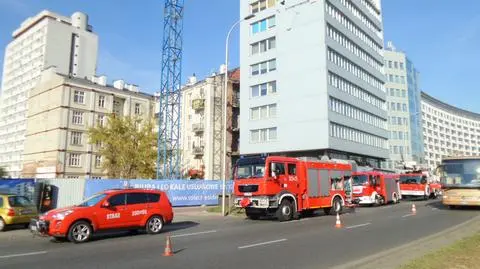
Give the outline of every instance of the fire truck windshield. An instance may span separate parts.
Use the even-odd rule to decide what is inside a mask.
[[[236,173],[236,179],[257,178],[259,178],[264,177],[265,173],[265,159],[261,158],[250,158],[248,159],[241,159],[237,162]]]
[[[368,178],[367,175],[355,175],[354,177],[353,175],[353,180],[352,185],[355,186],[360,186],[368,182]]]
[[[407,175],[404,175],[400,176],[400,184],[420,184],[421,182],[421,176],[413,176]]]
[[[480,188],[480,159],[458,159],[454,160],[444,160],[441,166],[438,168],[442,183],[449,187]]]

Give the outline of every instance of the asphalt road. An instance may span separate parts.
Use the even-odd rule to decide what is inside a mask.
[[[263,268],[327,268],[338,265],[400,245],[440,231],[478,216],[479,210],[449,210],[441,206],[438,199],[424,202],[415,202],[417,210],[416,216],[411,214],[411,202],[403,201],[399,204],[374,208],[363,208],[341,215],[342,229],[335,228],[335,216],[324,216],[322,212],[316,216],[295,221],[280,223],[273,220],[263,220],[253,221],[238,217],[178,217],[165,233],[158,235],[127,235],[123,233],[105,235],[85,244],[59,243],[46,238],[33,238],[27,230],[8,231],[0,234],[0,268],[113,268],[117,269],[130,268],[211,268]],[[172,235],[174,257],[163,257],[166,234]]]

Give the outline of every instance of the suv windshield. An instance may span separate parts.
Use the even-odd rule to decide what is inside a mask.
[[[13,207],[25,207],[34,206],[32,202],[27,198],[23,196],[12,196],[7,198],[10,206]]]
[[[420,184],[421,182],[421,177],[419,176],[400,176],[400,183],[403,184]]]
[[[87,199],[78,205],[80,207],[90,207],[95,205],[98,203],[107,196],[106,194],[102,193],[103,194],[98,194],[91,197]]]
[[[357,176],[353,176],[353,180],[352,185],[354,186],[358,186],[363,185],[363,184],[368,182],[368,178],[367,175],[355,175]]]

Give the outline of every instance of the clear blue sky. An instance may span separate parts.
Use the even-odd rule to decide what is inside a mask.
[[[383,0],[385,40],[392,40],[397,48],[406,52],[421,74],[421,89],[437,98],[456,106],[480,113],[477,76],[479,76],[480,48],[480,0],[464,0],[459,4],[455,4],[451,1],[419,0]],[[90,23],[99,37],[98,73],[108,75],[109,81],[122,78],[128,82],[137,84],[144,90],[151,92],[158,90],[160,83],[163,0],[124,1],[104,0],[99,1],[63,0],[0,0],[0,68],[3,67],[3,58],[4,48],[11,39],[11,33],[26,18],[46,9],[68,16],[75,11],[82,11],[89,15]],[[225,36],[231,24],[237,20],[239,15],[239,0],[185,0],[183,77],[196,73],[198,77],[202,78],[217,70],[223,61]],[[238,66],[238,28],[231,40],[231,66]]]

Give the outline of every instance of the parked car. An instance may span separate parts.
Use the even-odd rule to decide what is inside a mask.
[[[51,236],[58,239],[66,238],[70,241],[76,243],[82,243],[88,241],[94,233],[102,230],[121,229],[133,230],[144,228],[149,234],[157,234],[161,232],[165,224],[171,223],[173,219],[173,213],[172,206],[165,192],[156,190],[134,189],[115,189],[101,192],[74,206],[51,210],[42,215],[39,219],[33,219],[30,228],[32,232],[47,236]]]
[[[0,231],[2,231],[9,225],[25,225],[27,228],[32,218],[38,217],[38,212],[35,206],[27,197],[13,194],[0,194]]]

